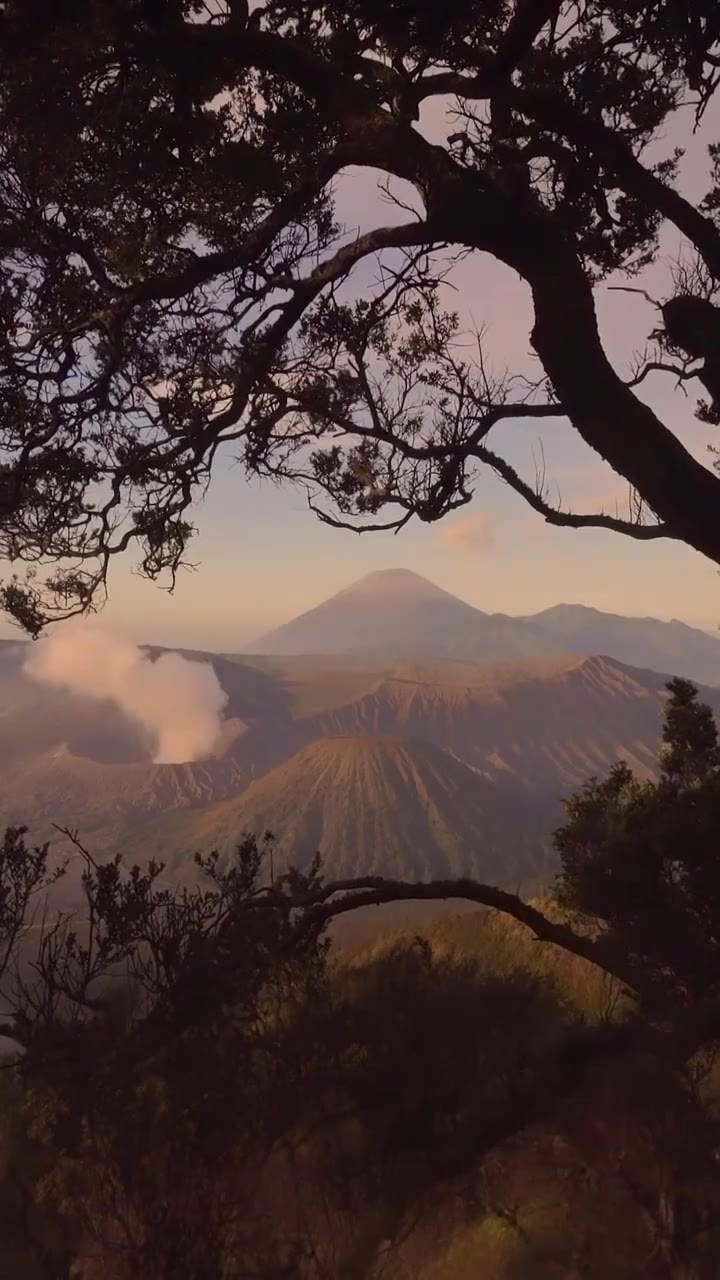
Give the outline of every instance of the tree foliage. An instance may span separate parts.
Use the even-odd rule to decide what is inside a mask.
[[[379,879],[324,881],[317,863],[306,873],[273,874],[272,837],[244,839],[230,860],[198,856],[198,881],[190,888],[169,887],[160,865],[125,869],[119,858],[99,863],[70,830],[65,833],[83,867],[78,911],[58,911],[51,850],[29,848],[22,829],[9,830],[0,849],[0,996],[16,1046],[0,1099],[0,1198],[7,1265],[35,1276],[163,1280],[368,1280],[426,1273],[459,1277],[493,1265],[498,1276],[544,1276],[558,1268],[590,1280],[646,1274],[653,1280],[713,1280],[719,1259],[718,1097],[720,894],[717,852],[720,776],[717,727],[693,685],[671,680],[657,781],[638,780],[622,762],[571,800],[555,842],[562,862],[556,902],[545,909],[476,881],[405,884]],[[400,939],[338,964],[326,928],[348,912],[383,902],[450,897],[474,900],[498,913],[473,922],[485,944],[456,947],[442,922],[426,937]],[[592,969],[611,984],[602,1000],[578,1001],[577,970],[563,977],[566,962]],[[497,928],[504,915],[556,957],[548,966]]]
[[[40,937],[6,964],[3,997],[14,1008],[14,1033],[23,1044],[14,1077],[6,1071],[0,1105],[0,1273],[115,1280],[314,1280],[415,1275],[447,1238],[447,1214],[488,1229],[503,1223],[508,1280],[516,1264],[527,1277],[586,1256],[585,1277],[601,1280],[609,1265],[629,1280],[643,1264],[652,1280],[685,1273],[704,1280],[717,1256],[715,1148],[718,1134],[705,1096],[707,1071],[660,1053],[645,1061],[619,1046],[605,1058],[597,1025],[585,1026],[556,984],[521,967],[502,975],[418,938],[339,967],[332,963],[314,907],[353,886],[331,890],[315,876],[268,882],[262,864],[269,845],[247,839],[223,870],[214,858],[202,860],[199,886],[171,894],[158,882],[159,869],[123,871],[115,861],[98,867],[85,852],[84,905],[76,917],[47,918]],[[566,1208],[540,1231],[523,1206],[540,1193]],[[596,1201],[598,1190],[613,1221],[612,1256]],[[470,1253],[477,1268],[493,1255],[479,1244]]]
[[[500,981],[461,961],[438,964],[426,945],[392,951],[367,967],[336,976],[329,965],[322,923],[306,918],[307,906],[324,894],[317,875],[265,880],[269,841],[246,840],[225,869],[214,856],[199,860],[199,886],[174,893],[159,884],[160,867],[123,871],[118,861],[98,865],[78,842],[76,852],[85,859],[82,910],[46,919],[36,943],[9,947],[3,998],[22,1052],[17,1060],[17,1093],[5,1102],[15,1117],[4,1136],[8,1183],[16,1183],[18,1235],[30,1254],[46,1258],[56,1274],[101,1275],[116,1280],[190,1280],[350,1276],[366,1255],[368,1267],[384,1236],[400,1234],[427,1189],[470,1168],[483,1144],[495,1142],[498,1112],[507,1119],[515,1094],[514,1062],[542,1062],[571,1018],[546,984],[526,973]],[[435,1048],[417,1055],[430,1023],[436,1031]],[[28,867],[48,852],[26,850]]]
[[[626,765],[618,764],[604,781],[592,780],[581,794],[566,804],[568,823],[555,834],[555,845],[562,863],[558,895],[563,904],[601,922],[608,940],[641,967],[646,979],[646,998],[699,1001],[718,995],[718,947],[720,943],[720,867],[717,838],[720,815],[720,757],[717,728],[710,708],[698,701],[698,690],[684,679],[670,681],[658,782],[638,781]]]
[[[663,141],[669,124],[689,136],[693,116],[709,119],[720,74],[720,21],[712,0],[617,4],[600,0],[451,0],[442,6],[356,0],[352,4],[178,0],[98,0],[90,6],[46,0],[7,0],[0,10],[0,381],[2,469],[0,551],[17,569],[4,588],[4,607],[30,631],[101,599],[111,558],[136,544],[144,573],[171,580],[188,555],[193,501],[205,489],[218,458],[235,454],[250,475],[300,482],[322,520],[365,529],[434,520],[470,500],[478,469],[491,468],[551,524],[613,528],[639,538],[677,537],[720,562],[717,505],[720,482],[637,395],[646,377],[679,381],[700,392],[699,413],[712,422],[720,411],[718,148],[711,145],[707,195],[694,205],[677,188],[678,153]],[[565,418],[636,494],[628,519],[554,506],[544,482],[524,479],[502,454],[502,424],[511,419]],[[442,285],[454,259],[469,252],[490,254],[525,280],[535,309],[530,342],[540,363],[534,382],[521,369],[494,375],[481,348],[473,355]],[[685,240],[685,259],[659,302],[656,341],[626,379],[612,367],[599,338],[593,291],[604,281],[631,277],[657,257],[660,229],[670,222]],[[351,168],[411,184],[412,206],[359,233],[338,224],[335,179]],[[429,141],[425,124],[440,113],[452,120],[445,141]]]

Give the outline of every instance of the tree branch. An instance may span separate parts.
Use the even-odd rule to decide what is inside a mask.
[[[625,520],[600,513],[596,514],[591,513],[583,514],[562,511],[552,507],[537,490],[528,485],[505,459],[483,446],[479,446],[472,454],[488,465],[537,512],[543,516],[546,522],[554,526],[578,528],[600,528],[620,533],[638,540],[653,540],[674,535],[662,524],[643,524],[638,521]]]
[[[370,164],[411,182],[421,192],[426,203],[428,234],[491,254],[520,274],[531,286],[536,320],[530,338],[566,415],[585,442],[636,490],[662,523],[664,535],[680,539],[720,564],[720,479],[696,460],[650,408],[637,399],[612,367],[600,340],[592,286],[573,243],[536,201],[521,201],[485,179],[483,174],[462,168],[444,149],[431,144],[414,131],[386,117],[377,128],[356,134],[354,162]]]
[[[509,916],[530,930],[536,939],[582,959],[617,979],[634,995],[657,994],[648,982],[644,970],[602,938],[584,937],[565,924],[553,922],[539,910],[512,893],[471,879],[409,883],[376,877],[364,877],[353,880],[332,881],[305,895],[290,900],[290,906],[300,911],[296,927],[299,932],[321,928],[342,915],[359,909],[403,901],[469,901]],[[634,1017],[608,1026],[587,1028],[563,1041],[559,1050],[560,1058],[567,1062],[571,1059],[585,1070],[608,1056],[630,1053],[652,1052],[683,1061],[720,1036],[720,1000],[714,997],[704,1002],[664,1009],[660,1025]]]
[[[715,222],[705,215],[681,194],[644,166],[623,136],[603,123],[577,111],[577,106],[554,95],[533,93],[525,89],[512,89],[512,106],[534,121],[567,139],[581,150],[586,146],[613,176],[622,190],[640,198],[674,224],[697,249],[716,279],[720,279],[720,230]],[[489,99],[498,89],[498,79],[491,69],[472,76],[451,72],[440,72],[422,78],[416,85],[417,100],[436,95],[453,95],[463,99]]]
[[[720,228],[676,190],[644,166],[622,134],[578,111],[573,105],[550,95],[540,95],[521,90],[514,101],[518,108],[540,123],[565,137],[581,150],[586,146],[614,178],[622,190],[639,198],[677,227],[696,248],[715,278],[720,280]]]
[[[692,367],[692,362],[688,361],[688,367],[680,366],[658,360],[648,360],[643,363],[637,374],[626,382],[627,387],[633,388],[639,385],[653,372],[672,373],[679,383],[696,378],[703,367]]]
[[[276,204],[263,220],[237,245],[225,250],[196,257],[180,272],[148,277],[124,291],[120,303],[122,313],[149,302],[177,299],[219,276],[250,264],[270,246],[281,231],[291,222],[300,216],[343,166],[342,153],[333,151],[311,170],[305,179]]]
[[[337,917],[360,908],[402,901],[435,901],[458,900],[470,901],[508,915],[527,927],[538,940],[552,944],[602,969],[636,992],[642,991],[647,985],[644,975],[624,957],[601,939],[594,939],[577,934],[567,925],[554,922],[537,909],[510,892],[470,879],[408,883],[377,877],[366,877],[350,880],[329,882],[315,893],[292,904],[304,908],[298,927],[302,930],[320,927]]]
[[[490,98],[500,91],[508,88],[513,74],[532,50],[535,42],[545,26],[553,22],[561,9],[561,0],[517,0],[505,31],[500,40],[496,53],[487,57],[485,66],[472,76],[451,72],[436,72],[423,76],[412,86],[411,93],[416,106],[431,96],[456,96],[462,98]]]

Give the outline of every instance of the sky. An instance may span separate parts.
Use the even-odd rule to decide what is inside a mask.
[[[102,623],[136,641],[231,651],[248,648],[263,632],[318,603],[373,569],[411,568],[484,611],[526,615],[560,602],[580,603],[616,613],[679,619],[707,629],[720,627],[720,570],[695,552],[670,540],[644,544],[606,531],[551,529],[489,471],[479,474],[472,504],[431,527],[414,522],[398,534],[356,534],[323,526],[307,508],[303,490],[247,482],[243,470],[228,458],[192,515],[199,531],[190,551],[196,568],[182,573],[173,596],[134,574],[132,556],[114,564]],[[563,421],[542,424],[542,452],[536,423],[528,420],[498,424],[489,441],[532,482],[538,460],[543,456],[548,478],[565,505],[580,510],[627,514],[626,487]],[[495,368],[526,371],[534,366],[529,340],[531,312],[524,282],[485,255],[476,254],[455,273],[453,302],[469,325],[484,329],[484,348]],[[606,350],[618,369],[625,370],[657,322],[657,313],[643,297],[597,289],[598,315]],[[711,466],[708,445],[720,442],[720,431],[699,423],[694,416],[695,383],[686,399],[666,376],[643,384],[643,396],[698,458]],[[337,185],[341,218],[351,230],[407,218],[407,214],[392,207],[379,188],[379,175],[348,171]],[[688,146],[682,172],[682,190],[693,198],[706,190],[706,138],[719,135],[720,107]],[[667,291],[668,265],[682,248],[676,235],[665,233],[660,262],[636,283],[657,297]],[[448,122],[436,103],[417,125],[433,140],[441,138]],[[666,152],[690,134],[679,120],[662,141]],[[413,200],[413,194],[396,183],[396,193]]]

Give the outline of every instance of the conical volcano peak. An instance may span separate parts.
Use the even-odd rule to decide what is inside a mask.
[[[485,615],[417,573],[404,569],[389,569],[372,572],[258,641],[258,651],[264,653],[315,653],[395,656],[408,657],[423,654],[432,656],[445,651],[444,636],[455,629],[464,630],[483,623]]]
[[[559,645],[554,639],[549,642],[526,621],[486,614],[416,572],[402,568],[373,571],[259,640],[257,652],[269,654],[323,654],[409,658],[440,657],[478,661],[558,652]]]
[[[395,568],[373,571],[362,577],[340,592],[335,598],[346,598],[353,595],[378,598],[385,597],[424,600],[433,598],[458,600],[449,593],[418,573],[404,568]]]

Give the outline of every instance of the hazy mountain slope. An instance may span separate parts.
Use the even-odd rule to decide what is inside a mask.
[[[328,878],[376,874],[415,878],[473,875],[508,882],[536,874],[543,863],[541,843],[529,812],[511,803],[502,790],[429,743],[363,737],[317,740],[251,786],[237,799],[207,808],[200,814],[174,815],[171,822],[150,823],[137,829],[145,848],[177,865],[198,849],[232,850],[245,831],[262,832],[268,828],[277,834],[277,867],[289,862],[305,867],[318,849],[323,855]]]
[[[676,620],[667,623],[656,619],[628,617],[605,613],[583,606],[562,604],[524,619],[553,637],[569,651],[590,654],[606,653],[627,664],[682,676],[713,685],[720,685],[720,638]]]
[[[254,647],[261,654],[354,654],[409,658],[423,656],[477,660],[491,658],[538,655],[559,651],[556,639],[526,622],[500,614],[487,615],[407,569],[373,572],[323,603],[263,637]]]

